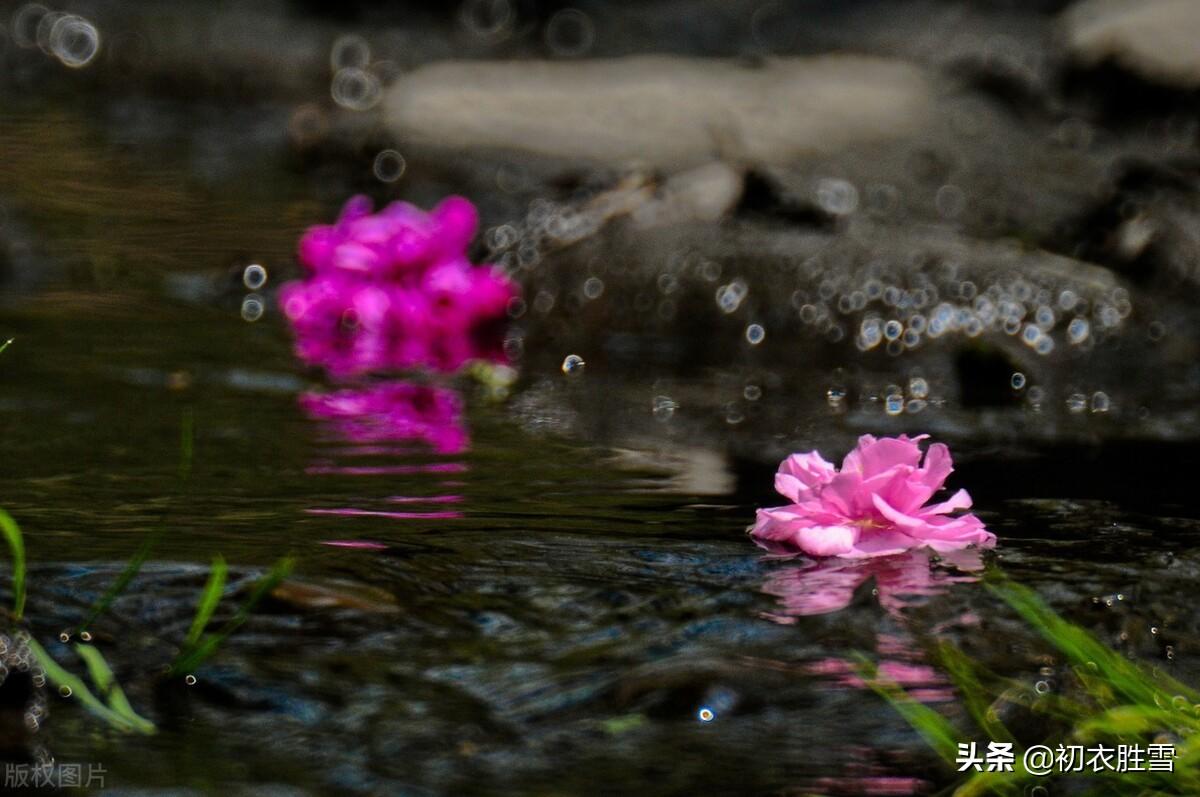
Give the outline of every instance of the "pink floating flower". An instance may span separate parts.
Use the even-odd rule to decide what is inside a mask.
[[[865,434],[844,460],[840,471],[815,452],[791,455],[781,464],[774,481],[777,491],[792,501],[790,505],[759,510],[750,534],[759,545],[773,551],[850,558],[885,556],[924,546],[940,552],[960,549],[972,545],[992,547],[996,539],[973,514],[951,515],[955,511],[970,508],[972,501],[966,490],[959,490],[942,503],[927,505],[953,469],[947,446],[933,443],[923,457],[918,443],[928,436],[877,439]]]
[[[427,369],[450,373],[472,360],[502,361],[501,341],[508,303],[517,293],[517,287],[495,267],[473,265],[465,254],[479,222],[474,205],[460,197],[449,197],[428,213],[398,201],[373,214],[369,198],[358,196],[348,202],[335,224],[312,226],[299,241],[298,256],[307,273],[305,280],[289,283],[281,288],[280,303],[295,332],[297,356],[338,376],[390,370]]]

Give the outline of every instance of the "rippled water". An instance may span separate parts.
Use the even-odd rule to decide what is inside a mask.
[[[1198,457],[1190,445],[1104,444],[1107,419],[1081,420],[1067,444],[1000,444],[964,434],[955,486],[967,486],[1002,545],[992,554],[936,560],[923,554],[835,567],[766,557],[743,535],[756,507],[770,502],[771,454],[733,456],[689,436],[678,405],[723,376],[662,363],[622,371],[620,353],[565,370],[563,350],[534,351],[510,400],[497,402],[466,378],[451,384],[465,407],[454,441],[434,453],[410,441],[373,438],[306,414],[297,397],[326,386],[295,362],[279,315],[247,313],[243,266],[261,262],[272,286],[287,272],[297,231],[328,214],[340,187],[261,154],[248,134],[243,153],[211,145],[230,128],[196,109],[162,123],[149,102],[123,111],[30,107],[0,118],[0,147],[17,165],[0,173],[10,233],[28,252],[2,291],[0,337],[17,340],[0,358],[0,497],[25,530],[31,562],[29,622],[46,639],[77,622],[151,530],[167,528],[150,563],[95,631],[137,707],[161,726],[152,738],[107,733],[70,700],[51,698],[51,718],[35,741],[63,761],[102,762],[121,794],[181,785],[200,793],[479,794],[744,793],[910,794],[950,780],[910,729],[858,681],[852,656],[863,652],[918,695],[955,713],[953,693],[924,651],[948,638],[1001,674],[1037,681],[1049,649],[977,582],[982,568],[996,565],[1123,650],[1194,681],[1197,512],[1189,478]],[[219,552],[233,565],[232,592],[289,551],[299,559],[294,586],[273,598],[179,696],[154,692],[150,679],[185,632],[209,560]],[[888,421],[883,412],[864,419],[828,406],[823,385],[799,418],[782,398],[768,409],[789,419],[788,436],[828,446]],[[138,138],[139,156],[121,149],[132,118],[149,118],[158,143]],[[753,405],[742,371],[727,379]],[[952,440],[962,421],[941,422]]]

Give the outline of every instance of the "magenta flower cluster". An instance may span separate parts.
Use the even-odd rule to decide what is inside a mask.
[[[298,256],[308,275],[281,288],[280,303],[294,330],[297,356],[338,376],[412,369],[452,372],[471,360],[503,361],[502,338],[509,303],[518,288],[496,268],[472,265],[466,252],[479,224],[475,205],[461,197],[448,197],[428,213],[405,202],[393,202],[376,214],[368,197],[351,198],[334,224],[310,227],[300,241]]]

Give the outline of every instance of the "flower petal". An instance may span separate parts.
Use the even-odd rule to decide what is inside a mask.
[[[794,538],[796,546],[803,552],[812,556],[837,556],[847,554],[853,551],[861,533],[857,527],[849,526],[809,526],[797,530]]]
[[[833,465],[822,458],[818,452],[814,452],[792,454],[781,463],[775,478],[775,487],[778,492],[793,501],[798,502],[818,488],[830,482],[837,472]]]

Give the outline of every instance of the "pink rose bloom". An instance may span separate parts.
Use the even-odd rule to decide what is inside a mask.
[[[778,492],[793,502],[789,505],[759,510],[750,534],[759,545],[773,551],[850,558],[885,556],[924,546],[943,553],[973,545],[992,547],[996,539],[973,514],[950,514],[973,505],[969,494],[960,489],[942,503],[927,504],[953,470],[947,446],[933,443],[923,457],[918,443],[928,436],[877,439],[865,434],[844,460],[840,471],[815,452],[791,455],[780,466],[774,483]]]
[[[451,373],[472,360],[504,361],[502,343],[509,301],[517,294],[517,288],[498,268],[472,265],[466,254],[479,222],[473,203],[460,197],[448,197],[428,213],[405,202],[394,202],[375,214],[367,197],[351,198],[334,224],[313,226],[300,239],[297,256],[307,272],[304,280],[283,285],[279,301],[292,327],[298,356],[338,377],[391,370],[426,369]]]

